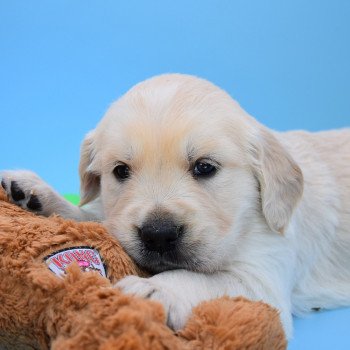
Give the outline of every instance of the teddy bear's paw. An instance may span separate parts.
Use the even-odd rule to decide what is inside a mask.
[[[46,215],[51,213],[46,213],[45,206],[46,202],[50,201],[49,197],[55,196],[53,191],[42,179],[32,172],[24,170],[19,170],[17,171],[4,171],[0,173],[1,181],[1,185],[7,194],[11,202],[25,209],[38,213]]]
[[[142,298],[149,299],[160,302],[164,307],[167,317],[167,323],[169,327],[176,331],[184,327],[192,310],[191,304],[186,300],[184,300],[177,295],[175,291],[158,280],[153,278],[143,278],[136,276],[127,276],[118,282],[115,286],[121,289],[123,292],[137,296]]]

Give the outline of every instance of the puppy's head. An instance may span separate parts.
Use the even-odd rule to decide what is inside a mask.
[[[288,154],[270,132],[245,113],[227,94],[215,86],[201,79],[180,75],[164,75],[146,81],[136,86],[114,104],[94,131],[88,135],[83,144],[80,166],[82,205],[101,195],[107,226],[137,263],[153,272],[177,268],[211,272],[224,267],[230,260],[241,235],[249,234],[250,227],[258,222],[275,231],[283,232],[302,193],[302,176],[300,170]]]

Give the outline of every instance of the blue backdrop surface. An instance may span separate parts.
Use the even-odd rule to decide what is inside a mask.
[[[155,0],[101,1],[83,0],[38,1],[0,0],[0,118],[2,133],[0,141],[0,169],[27,168],[37,172],[60,192],[78,192],[77,169],[80,143],[85,133],[95,126],[111,102],[140,80],[165,72],[180,72],[193,74],[209,79],[225,89],[240,102],[245,109],[266,125],[277,130],[298,129],[319,130],[350,126],[350,0],[270,0],[266,1],[254,0]],[[331,348],[349,349],[349,337],[346,344],[344,336],[337,340],[330,331]],[[292,343],[290,349],[314,349],[307,346],[307,336],[298,343]],[[296,338],[314,321],[305,321],[300,328],[297,320]],[[349,324],[350,316],[345,310],[341,317]],[[328,318],[331,313],[315,317]],[[327,327],[321,337],[326,337]]]
[[[80,142],[86,132],[94,127],[112,101],[137,82],[153,75],[168,72],[182,72],[198,75],[213,81],[225,89],[241,103],[250,113],[269,126],[278,130],[297,129],[319,130],[350,125],[350,2],[346,0],[237,1],[233,0],[208,1],[204,0],[96,1],[37,1],[0,0],[0,115],[2,128],[0,168],[30,168],[37,172],[61,192],[76,192],[78,188],[77,168]]]

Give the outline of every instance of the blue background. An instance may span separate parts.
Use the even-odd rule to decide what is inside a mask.
[[[0,117],[2,132],[0,143],[0,169],[27,168],[35,171],[62,193],[78,191],[77,169],[80,143],[85,133],[96,125],[112,101],[134,84],[153,75],[168,72],[180,72],[194,74],[209,79],[225,89],[240,102],[245,109],[265,124],[277,130],[298,129],[318,130],[350,126],[350,0],[234,1],[179,0],[123,1],[110,0],[98,1],[84,0],[36,1],[0,0]],[[296,322],[296,338],[289,349],[350,349],[350,338],[344,328],[336,326],[331,316],[350,325],[350,312],[343,310],[315,316],[308,320]],[[308,332],[315,332],[315,325],[319,330],[310,337]]]

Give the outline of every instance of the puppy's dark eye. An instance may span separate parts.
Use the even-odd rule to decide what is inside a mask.
[[[193,169],[193,175],[196,177],[208,177],[212,176],[216,173],[217,169],[215,166],[207,162],[203,161],[197,161]]]
[[[113,169],[113,173],[116,178],[121,181],[125,180],[125,179],[129,178],[130,174],[130,168],[125,164],[119,164]]]

